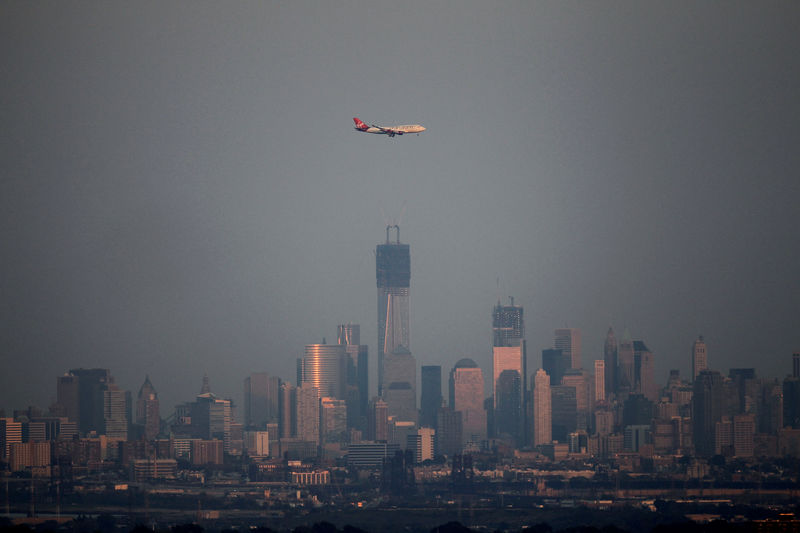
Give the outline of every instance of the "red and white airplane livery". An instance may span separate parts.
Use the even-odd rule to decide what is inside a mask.
[[[362,132],[378,134],[384,134],[390,137],[412,133],[418,134],[426,130],[426,128],[418,124],[406,125],[401,125],[385,127],[374,125],[369,126],[356,117],[354,117],[355,129]]]

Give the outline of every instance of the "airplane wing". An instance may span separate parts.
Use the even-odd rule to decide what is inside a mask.
[[[390,136],[399,135],[403,135],[404,133],[405,132],[399,130],[395,130],[391,128],[387,128],[372,124],[374,125],[371,126],[379,129]]]

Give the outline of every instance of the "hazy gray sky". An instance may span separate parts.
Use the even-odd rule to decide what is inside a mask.
[[[374,248],[384,237],[385,219],[401,216],[401,239],[411,245],[411,349],[420,364],[443,364],[445,373],[463,356],[490,370],[490,311],[497,298],[511,295],[525,307],[530,367],[537,368],[557,326],[581,328],[585,363],[599,357],[609,324],[621,335],[626,327],[654,351],[659,383],[673,367],[688,373],[690,345],[699,333],[706,337],[711,367],[755,366],[762,375],[783,376],[800,344],[800,2],[780,2],[25,2],[0,3],[0,219],[2,223],[0,407],[45,406],[55,397],[56,376],[74,367],[106,367],[134,394],[148,372],[163,401],[162,414],[198,393],[203,372],[210,374],[213,391],[239,399],[246,374],[266,370],[294,382],[294,362],[306,343],[334,340],[337,323],[360,322],[374,372],[377,330]],[[354,115],[369,123],[423,123],[429,130],[421,135],[390,139],[353,131]]]

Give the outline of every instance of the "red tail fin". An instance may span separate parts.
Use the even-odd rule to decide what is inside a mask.
[[[359,130],[366,131],[369,127],[358,118],[354,117],[353,119],[355,124],[355,128]]]

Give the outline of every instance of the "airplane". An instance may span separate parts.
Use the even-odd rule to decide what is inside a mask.
[[[400,125],[387,127],[383,127],[375,125],[368,126],[358,118],[354,116],[355,129],[362,132],[378,134],[384,134],[393,137],[396,135],[403,135],[409,133],[414,133],[418,134],[426,130],[426,128],[418,124],[408,125]]]

